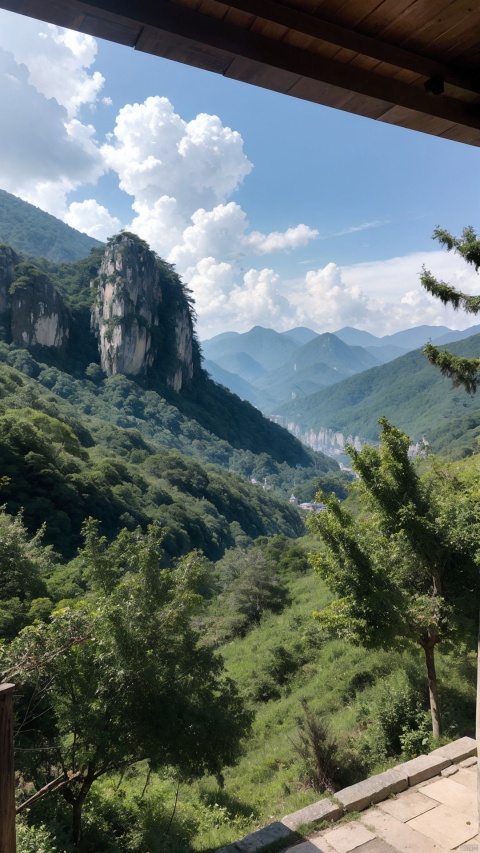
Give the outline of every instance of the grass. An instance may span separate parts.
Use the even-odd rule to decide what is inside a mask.
[[[236,680],[256,714],[252,734],[236,767],[224,769],[222,788],[217,778],[209,777],[191,785],[182,784],[173,824],[165,836],[174,805],[176,785],[167,775],[152,775],[151,786],[142,800],[146,768],[128,773],[118,793],[113,790],[118,778],[99,783],[99,799],[94,809],[98,825],[102,810],[117,809],[122,821],[130,810],[146,825],[144,847],[152,853],[210,853],[322,798],[305,783],[305,769],[294,747],[304,698],[312,711],[326,719],[339,746],[338,789],[399,762],[401,755],[391,747],[400,724],[397,718],[414,695],[425,709],[427,690],[421,649],[402,652],[356,647],[345,640],[325,639],[310,614],[324,606],[331,596],[316,574],[310,573],[288,580],[292,604],[278,615],[265,614],[260,624],[241,639],[231,640],[220,649],[230,676]],[[456,648],[438,654],[438,671],[447,733],[451,738],[472,732],[475,714],[475,657],[472,651]],[[252,699],[252,689],[272,659],[272,650],[283,645],[299,664],[278,687],[277,697],[263,702]],[[122,842],[117,847],[85,846],[85,853],[126,853],[144,848]],[[299,828],[299,836],[320,830],[321,824]]]

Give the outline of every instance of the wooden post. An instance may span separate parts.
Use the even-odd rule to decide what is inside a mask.
[[[16,853],[15,808],[15,789],[14,766],[13,735],[13,694],[14,684],[2,683],[0,687],[0,853]]]
[[[479,615],[478,631],[477,652],[477,681],[476,704],[476,733],[477,755],[477,811],[479,820],[480,822],[480,612]]]

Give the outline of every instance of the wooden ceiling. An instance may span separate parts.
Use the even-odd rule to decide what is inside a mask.
[[[480,147],[480,3],[476,0],[284,0],[103,0],[0,0],[0,7],[207,70],[261,87],[386,122]]]

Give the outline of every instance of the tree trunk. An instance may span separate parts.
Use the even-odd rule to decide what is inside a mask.
[[[72,831],[71,840],[75,846],[80,843],[82,835],[82,811],[85,798],[80,794],[74,801],[72,805]]]
[[[435,642],[432,638],[428,638],[422,645],[424,649],[426,661],[427,673],[429,692],[430,706],[432,721],[432,733],[434,738],[439,738],[442,733],[442,727],[438,699],[437,680],[435,666],[435,659],[434,654],[435,646]]]

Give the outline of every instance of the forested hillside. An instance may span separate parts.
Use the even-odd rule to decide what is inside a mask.
[[[2,492],[8,513],[22,510],[26,527],[33,534],[45,523],[44,541],[65,557],[73,558],[80,543],[81,526],[89,515],[99,520],[101,532],[111,539],[122,529],[144,528],[154,520],[169,528],[163,547],[172,558],[197,548],[210,558],[219,558],[226,548],[273,532],[296,536],[304,529],[299,514],[287,501],[296,483],[303,499],[312,499],[319,482],[343,495],[347,480],[333,461],[308,451],[286,431],[262,417],[259,411],[211,381],[201,367],[198,350],[182,343],[180,368],[176,366],[178,346],[168,327],[179,330],[179,319],[188,334],[188,303],[175,273],[132,235],[122,235],[104,250],[94,249],[86,259],[69,264],[27,261],[5,249],[2,283],[12,282],[3,297],[3,341],[0,345],[0,412]],[[148,348],[136,375],[126,375],[120,370],[107,377],[100,363],[103,350],[90,329],[91,306],[102,258],[113,258],[119,282],[116,287],[124,300],[122,262],[129,281],[140,262],[145,290],[141,311],[150,310],[147,269],[163,289],[159,326],[162,336],[148,368]],[[137,324],[133,347],[145,340],[146,319],[138,322],[127,299],[127,314],[117,318],[125,325],[125,342],[116,345],[115,356],[130,345]],[[53,320],[49,323],[50,345],[40,345],[44,318],[51,309]],[[37,324],[29,329],[36,298],[44,300]],[[65,318],[61,325],[55,301],[59,293],[63,297]],[[180,393],[172,386],[177,375],[184,384]],[[104,348],[112,346],[108,328]],[[32,345],[23,347],[28,331]],[[52,324],[62,331],[51,335]]]
[[[0,241],[12,246],[16,251],[58,262],[71,262],[85,257],[94,246],[101,246],[100,242],[72,228],[51,215],[5,191],[0,189]]]
[[[424,436],[431,444],[433,449],[447,450],[448,439],[442,439],[441,435],[456,431],[455,422],[471,412],[478,410],[478,402],[475,396],[470,396],[461,389],[453,387],[451,381],[443,377],[427,360],[420,350],[416,350],[385,365],[371,369],[306,398],[293,400],[279,409],[282,424],[298,427],[298,435],[322,427],[340,431],[347,435],[357,435],[366,440],[377,441],[379,433],[378,418],[383,415],[407,433],[414,441]],[[473,357],[478,351],[480,337],[475,335],[465,340],[452,344],[449,348],[456,354]]]

